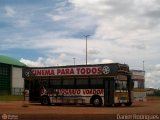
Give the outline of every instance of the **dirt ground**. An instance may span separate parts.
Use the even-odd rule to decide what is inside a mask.
[[[105,120],[112,119],[110,120],[127,119],[145,119],[143,120],[149,119],[156,120],[160,119],[160,100],[151,100],[153,101],[140,102],[136,102],[130,107],[124,107],[126,106],[118,107],[96,107],[88,106],[76,105],[52,106],[41,106],[41,104],[25,103],[23,101],[5,102],[0,102],[0,120],[6,119],[16,119],[20,120],[22,119],[26,120],[30,119],[39,120],[45,119],[66,120],[89,120],[87,119],[96,120]]]

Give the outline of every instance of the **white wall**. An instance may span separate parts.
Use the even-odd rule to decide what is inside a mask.
[[[12,69],[12,88],[24,88],[24,79],[22,77],[22,68],[16,67],[13,66]]]

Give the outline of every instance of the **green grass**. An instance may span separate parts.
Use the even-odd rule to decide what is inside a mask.
[[[16,96],[10,95],[0,95],[0,101],[20,101],[24,100],[24,96],[18,96],[14,95]]]
[[[152,100],[160,100],[160,96],[148,96],[145,98]]]

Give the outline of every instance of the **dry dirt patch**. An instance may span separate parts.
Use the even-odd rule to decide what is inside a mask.
[[[71,106],[42,106],[39,104],[35,104],[25,103],[28,107],[24,106],[24,102],[23,101],[5,102],[0,102],[0,114],[6,114],[17,115],[20,117],[18,118],[27,119],[32,119],[33,117],[36,119],[45,119],[43,118],[49,119],[54,118],[60,120],[64,119],[63,120],[67,119],[71,120],[76,118],[76,120],[81,119],[91,119],[93,120],[97,118],[98,119],[105,119],[109,117],[111,119],[116,119],[117,114],[133,114],[154,115],[160,115],[160,100],[153,100],[155,101],[138,102],[134,103],[131,107],[102,107],[82,106],[77,106],[79,105]]]

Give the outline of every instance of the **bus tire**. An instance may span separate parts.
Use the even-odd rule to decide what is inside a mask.
[[[62,103],[56,103],[53,105],[58,106],[62,106]]]
[[[128,102],[130,103],[125,103],[125,106],[131,106],[132,104],[132,102]]]
[[[100,96],[93,96],[91,99],[91,103],[94,105],[92,106],[99,107],[102,105],[102,100]]]
[[[42,96],[41,100],[41,104],[44,105],[50,105],[50,100],[48,96]]]

